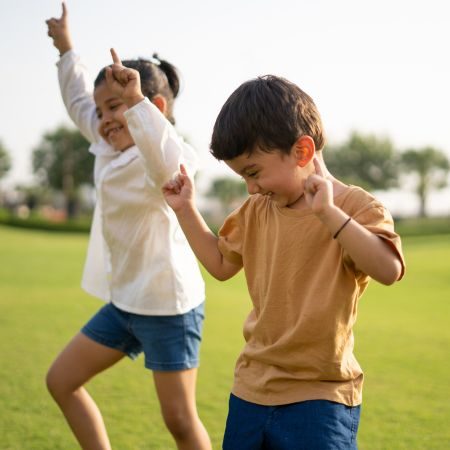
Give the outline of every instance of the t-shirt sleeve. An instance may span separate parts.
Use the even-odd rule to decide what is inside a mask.
[[[402,266],[402,271],[399,280],[403,277],[405,269],[405,265],[400,236],[395,232],[393,219],[389,211],[377,200],[374,199],[353,214],[351,214],[352,218],[368,230],[382,239],[386,242],[399,259]]]
[[[218,246],[220,251],[224,257],[226,259],[233,264],[242,266],[243,264],[242,254],[243,242],[242,210],[242,207],[229,215],[226,219],[223,225],[219,231],[219,237]]]

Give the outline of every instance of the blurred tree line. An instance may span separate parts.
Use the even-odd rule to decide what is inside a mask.
[[[3,144],[1,140],[0,142],[0,180],[5,177],[11,168],[11,159],[9,153]]]
[[[88,152],[90,144],[78,130],[61,126],[52,132],[45,133],[39,145],[32,152],[32,165],[38,184],[41,188],[62,192],[64,200],[67,217],[72,218],[76,216],[79,210],[79,187],[85,184],[93,185],[93,174],[94,156]]]
[[[420,206],[419,215],[423,217],[427,216],[427,201],[431,191],[443,188],[448,185],[449,160],[441,150],[431,147],[397,150],[388,138],[352,132],[346,141],[339,144],[328,144],[324,150],[324,159],[331,173],[343,182],[360,186],[370,191],[385,191],[400,186],[401,177],[408,176],[415,180],[415,191],[418,197]],[[40,142],[32,152],[32,165],[35,176],[36,184],[22,189],[27,197],[30,208],[48,200],[51,193],[63,194],[66,217],[74,218],[80,210],[80,189],[84,186],[92,186],[94,158],[88,151],[89,144],[78,130],[61,126],[44,134]],[[222,212],[226,214],[239,204],[247,195],[245,184],[242,180],[230,177],[221,177],[213,180],[206,194],[207,198],[216,200],[220,205]],[[0,180],[7,174],[11,167],[11,160],[8,152],[0,140]]]

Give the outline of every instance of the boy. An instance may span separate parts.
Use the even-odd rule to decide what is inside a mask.
[[[356,434],[359,422],[363,374],[353,354],[353,332],[358,302],[371,277],[387,286],[402,278],[404,267],[400,238],[394,231],[392,217],[375,198],[360,188],[343,184],[327,171],[322,155],[324,138],[320,116],[312,99],[294,84],[274,76],[266,76],[245,82],[227,100],[215,123],[211,144],[212,154],[245,179],[251,197],[227,218],[217,237],[211,233],[194,205],[193,183],[182,166],[180,175],[163,186],[165,198],[174,211],[193,250],[206,269],[219,280],[226,280],[244,268],[253,307],[244,325],[245,346],[237,361],[223,446],[225,450],[258,449],[297,450],[356,449]]]

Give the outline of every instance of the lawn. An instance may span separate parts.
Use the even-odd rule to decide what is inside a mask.
[[[372,283],[361,301],[356,336],[356,354],[366,373],[362,418],[358,444],[362,450],[439,449],[450,448],[449,363],[450,235],[405,238],[404,246],[408,269],[405,279],[391,288]],[[79,283],[87,241],[86,235],[64,234],[17,230],[0,227],[0,337],[1,347],[0,378],[0,450],[42,450],[73,449],[78,448],[59,411],[46,392],[44,380],[48,366],[60,349],[101,304],[82,292]],[[242,345],[241,324],[250,307],[243,278],[239,276],[223,284],[206,277],[208,300],[198,388],[198,405],[201,416],[210,433],[215,450],[220,447],[235,359]],[[173,449],[173,444],[162,423],[150,373],[143,368],[143,358],[134,362],[125,360],[90,383],[88,387],[102,409],[114,449],[122,450]]]

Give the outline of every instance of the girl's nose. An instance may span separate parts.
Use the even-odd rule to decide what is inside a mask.
[[[107,124],[111,122],[112,120],[112,116],[113,116],[111,112],[107,111],[102,114],[101,123],[103,124]]]

